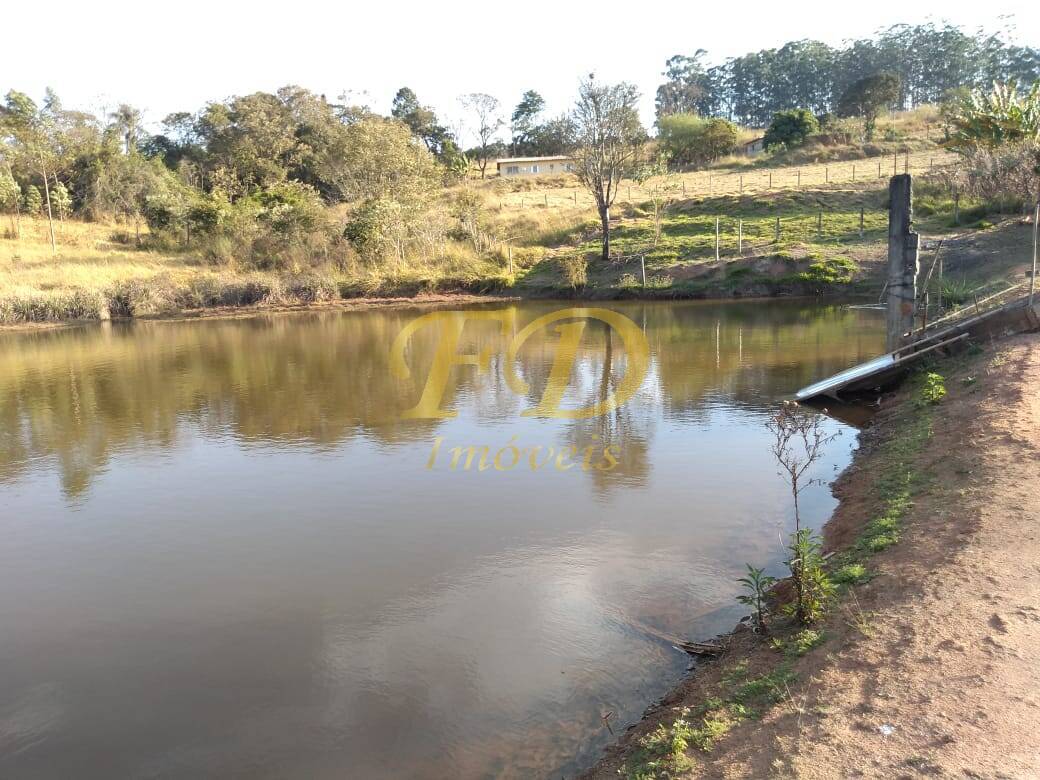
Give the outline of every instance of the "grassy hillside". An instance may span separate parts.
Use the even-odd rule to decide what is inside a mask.
[[[441,191],[435,210],[439,218],[456,220],[460,227],[446,248],[433,256],[377,266],[330,255],[324,264],[292,266],[269,272],[169,246],[127,226],[66,221],[57,225],[57,252],[51,253],[46,220],[22,218],[19,225],[5,217],[0,231],[0,323],[158,315],[209,307],[312,303],[371,295],[411,295],[428,290],[596,297],[639,296],[705,297],[789,294],[879,294],[887,217],[887,181],[893,171],[916,174],[918,226],[927,237],[984,227],[1000,219],[984,204],[961,203],[959,226],[953,222],[953,203],[936,182],[938,171],[958,161],[940,148],[921,151],[795,164],[786,155],[729,161],[711,169],[666,175],[638,183],[623,182],[612,215],[614,256],[608,264],[598,260],[599,227],[591,199],[572,176],[469,181]],[[896,119],[913,132],[901,144],[935,145],[927,136],[936,130],[917,113]],[[715,247],[716,223],[719,235],[718,261]]]

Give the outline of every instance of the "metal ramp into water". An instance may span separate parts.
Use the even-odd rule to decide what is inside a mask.
[[[1040,330],[1040,297],[1032,305],[1028,296],[1002,304],[998,300],[1019,286],[1015,286],[935,321],[914,334],[912,342],[899,349],[852,367],[800,390],[795,395],[796,400],[803,401],[820,398],[832,398],[840,401],[842,396],[881,390],[898,380],[912,363],[930,353],[947,348],[969,339],[1001,336],[1024,331]],[[991,308],[983,309],[983,304],[996,302]]]

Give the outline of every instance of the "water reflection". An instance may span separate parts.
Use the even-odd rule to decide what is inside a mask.
[[[443,403],[459,413],[448,420],[402,420],[421,392],[439,334],[420,330],[408,346],[411,380],[395,380],[389,369],[389,345],[417,310],[308,314],[198,323],[146,323],[4,336],[0,341],[0,497],[6,542],[0,549],[0,665],[0,775],[13,776],[524,776],[570,773],[604,743],[603,712],[631,719],[681,673],[686,661],[638,626],[704,635],[731,625],[733,581],[745,561],[777,567],[777,530],[788,520],[783,488],[769,459],[762,419],[776,398],[878,352],[884,337],[874,313],[799,304],[616,304],[644,331],[652,351],[648,376],[634,399],[603,417],[572,421],[520,417],[537,402],[552,364],[555,333],[544,331],[524,346],[518,367],[532,389],[520,398],[506,385],[502,363],[509,336],[494,326],[468,325],[460,351],[492,350],[492,370],[455,369]],[[524,446],[585,447],[592,440],[621,448],[616,470],[426,469],[432,441],[499,448],[513,437]],[[565,405],[581,406],[608,394],[627,365],[623,347],[605,328],[589,326],[584,335]],[[559,306],[546,303],[512,306],[517,328]],[[818,523],[834,502],[824,488],[807,495],[808,511]],[[845,462],[852,436],[832,444],[821,478]]]

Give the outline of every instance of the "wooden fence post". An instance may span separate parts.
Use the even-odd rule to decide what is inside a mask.
[[[818,213],[817,230],[818,240],[822,240],[822,229],[823,213],[821,209]]]
[[[859,233],[861,240],[864,235],[865,209],[861,204],[860,213]]]
[[[889,192],[888,270],[886,320],[887,350],[892,351],[901,346],[905,335],[913,330],[916,299],[916,282],[919,271],[919,235],[911,230],[912,222],[912,177],[908,174],[894,176],[890,181]]]
[[[742,255],[743,239],[743,223],[742,219],[738,219],[738,255]]]
[[[780,218],[781,217],[777,216],[775,222],[775,243],[778,244],[780,243],[781,233],[781,223]]]

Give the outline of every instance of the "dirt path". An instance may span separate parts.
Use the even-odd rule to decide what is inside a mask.
[[[914,462],[923,479],[905,519],[901,541],[871,559],[879,576],[855,589],[825,626],[826,642],[797,661],[797,680],[785,697],[759,720],[744,721],[718,741],[710,752],[688,751],[695,764],[689,777],[897,778],[901,777],[1040,778],[1040,336],[1033,334],[992,345],[981,355],[936,368],[947,375],[948,397],[934,409],[933,436]],[[847,542],[876,510],[874,449],[914,412],[904,393],[883,410],[854,464],[835,488],[843,502],[828,531],[831,545]],[[733,660],[724,658],[699,672],[635,733],[642,734],[657,721],[668,722],[682,706],[695,707],[714,690]],[[733,653],[750,659],[751,665],[770,663],[760,640],[746,632],[736,638]],[[615,752],[591,776],[616,777],[624,755]]]

